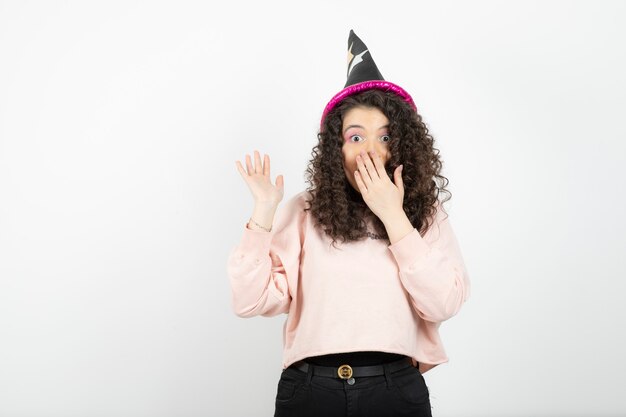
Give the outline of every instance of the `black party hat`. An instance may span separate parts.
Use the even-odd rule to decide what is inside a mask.
[[[329,101],[324,110],[321,121],[322,127],[326,115],[342,101],[349,96],[367,90],[374,89],[378,89],[395,93],[408,103],[416,111],[416,107],[411,96],[401,87],[384,79],[377,67],[365,43],[355,34],[353,30],[350,30],[348,41],[348,59],[347,80],[343,89],[339,92]]]
[[[348,59],[347,80],[344,88],[361,82],[375,80],[385,80],[376,65],[365,43],[355,34],[353,30],[350,30],[348,41]]]

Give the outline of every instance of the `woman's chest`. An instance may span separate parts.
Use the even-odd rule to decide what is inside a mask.
[[[300,266],[299,286],[305,294],[314,294],[327,295],[331,293],[374,294],[378,292],[385,292],[402,290],[398,274],[398,268],[385,240],[368,238],[361,241],[344,244],[336,241],[336,247],[331,244],[331,240],[317,235],[315,239],[308,239],[304,242]]]

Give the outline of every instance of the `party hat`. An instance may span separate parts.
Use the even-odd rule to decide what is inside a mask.
[[[378,89],[395,93],[411,105],[412,109],[417,109],[410,95],[401,87],[384,79],[372,57],[371,53],[363,41],[355,34],[353,30],[350,30],[348,41],[348,57],[347,80],[342,90],[333,96],[324,109],[321,121],[322,126],[327,114],[348,96],[364,91],[372,89]]]

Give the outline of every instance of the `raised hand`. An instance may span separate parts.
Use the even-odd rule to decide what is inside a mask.
[[[249,155],[245,155],[247,171],[245,171],[240,161],[236,161],[236,167],[252,193],[256,206],[264,206],[277,207],[284,195],[284,180],[282,175],[278,175],[276,179],[275,185],[272,184],[270,174],[270,157],[266,153],[262,164],[259,152],[254,150],[254,167]]]

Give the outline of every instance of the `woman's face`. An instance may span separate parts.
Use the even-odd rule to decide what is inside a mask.
[[[390,156],[388,148],[388,143],[390,139],[388,126],[390,122],[385,115],[376,107],[369,107],[359,106],[351,109],[344,115],[342,129],[342,135],[343,141],[342,150],[344,171],[349,182],[355,190],[360,191],[354,177],[354,172],[358,169],[356,157],[363,152],[362,158],[367,158],[372,157],[375,155],[368,156],[368,152],[374,152],[382,158],[383,163],[386,163]]]

